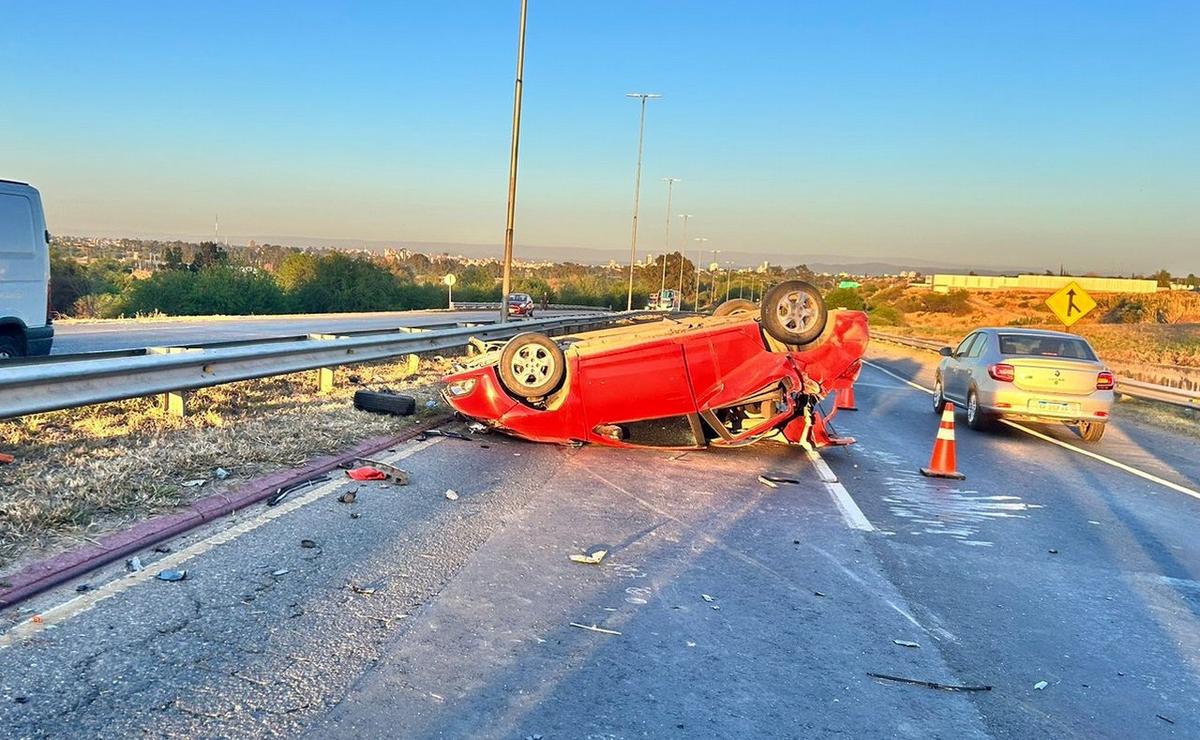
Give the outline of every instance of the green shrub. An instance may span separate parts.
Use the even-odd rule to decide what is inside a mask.
[[[872,308],[869,312],[869,317],[872,324],[884,326],[902,326],[906,324],[904,314],[898,309],[892,306],[886,305],[880,305]]]
[[[856,289],[846,288],[839,288],[826,293],[825,298],[826,305],[831,309],[843,308],[854,310],[864,310],[865,304],[861,295]]]

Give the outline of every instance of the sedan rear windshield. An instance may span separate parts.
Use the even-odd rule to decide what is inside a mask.
[[[1097,359],[1089,344],[1082,338],[1009,334],[1000,334],[999,338],[1000,352],[1005,355],[1040,356],[1093,361]]]

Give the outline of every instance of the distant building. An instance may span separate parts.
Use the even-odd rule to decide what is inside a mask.
[[[953,289],[978,290],[1014,290],[1055,291],[1073,281],[1089,292],[1153,293],[1158,290],[1157,281],[1147,279],[1133,279],[1021,274],[1016,276],[989,276],[950,274],[935,274],[926,277],[926,283],[934,292],[945,293]]]

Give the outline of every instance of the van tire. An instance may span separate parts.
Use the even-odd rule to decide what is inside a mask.
[[[0,361],[6,359],[17,358],[25,356],[24,343],[19,336],[11,334],[0,334]]]
[[[405,395],[384,392],[360,391],[355,392],[353,401],[355,408],[368,412],[386,414],[406,416],[411,415],[415,412],[416,402],[414,397]]]

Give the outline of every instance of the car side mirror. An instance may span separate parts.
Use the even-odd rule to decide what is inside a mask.
[[[938,350],[938,354],[944,357],[953,357],[954,355],[953,350],[949,347],[943,347]]]

